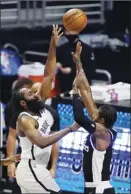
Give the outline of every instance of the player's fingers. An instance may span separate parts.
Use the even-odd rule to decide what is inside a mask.
[[[84,72],[84,70],[82,68],[80,71],[80,74],[83,74]]]
[[[55,25],[53,23],[53,28],[52,33],[54,36],[55,32]]]
[[[80,54],[82,49],[81,42],[78,41],[76,48],[76,52]]]
[[[62,31],[59,35],[60,38],[63,34],[63,33]]]
[[[77,79],[78,77],[79,71],[77,69],[76,74]]]
[[[78,50],[80,48],[81,44],[81,43],[82,42],[78,41],[76,46],[76,50]]]
[[[55,25],[55,33],[57,33],[58,29],[58,25]]]
[[[20,161],[20,156],[19,155],[17,156],[16,154],[15,159],[16,163],[18,161]]]
[[[58,28],[56,24],[54,24],[54,30],[56,34]]]
[[[53,32],[55,29],[55,25],[53,23]]]
[[[58,28],[57,33],[59,34],[62,28],[60,28],[62,27]]]
[[[82,51],[82,46],[80,46],[80,55]]]
[[[56,25],[56,32],[58,29],[58,25]]]

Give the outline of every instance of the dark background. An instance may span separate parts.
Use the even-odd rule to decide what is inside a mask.
[[[42,51],[40,52],[48,51],[48,46],[52,27],[45,28],[40,27],[36,28],[30,28],[2,29],[0,31],[0,47],[2,47],[5,43],[9,42],[15,44],[19,48],[21,56],[25,50],[29,49],[33,49],[35,46],[35,50]],[[117,52],[113,52],[109,47],[102,49],[93,49],[96,57],[96,68],[108,70],[112,76],[112,82],[115,83],[120,81],[130,83],[130,69],[129,52],[129,48],[119,48]],[[114,38],[114,37],[118,38],[124,42],[124,37],[125,29],[128,28],[130,32],[130,19],[129,15],[130,7],[130,1],[114,1],[114,7],[112,11],[106,11],[105,14],[106,21],[104,25],[87,25],[86,29],[81,33],[93,33],[100,32],[108,34],[110,38]],[[5,103],[9,100],[10,96],[11,84],[16,79],[16,75],[15,77],[2,77],[1,91],[1,101]],[[56,4],[56,2],[50,2],[50,5]],[[48,42],[45,47],[45,41]],[[40,61],[43,62],[43,59]]]

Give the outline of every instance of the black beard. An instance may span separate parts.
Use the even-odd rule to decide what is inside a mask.
[[[38,99],[34,99],[32,100],[26,100],[27,106],[29,110],[30,111],[36,114],[40,114],[40,111],[45,108],[44,103],[43,101],[38,101]]]

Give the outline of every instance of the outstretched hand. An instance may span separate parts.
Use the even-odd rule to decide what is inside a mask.
[[[76,47],[75,53],[73,52],[71,53],[73,58],[73,60],[76,65],[77,70],[80,70],[82,68],[81,59],[80,60],[82,49],[81,42],[78,41]]]
[[[58,25],[54,25],[53,23],[53,29],[52,33],[53,37],[54,45],[57,46],[61,37],[63,34],[64,33],[60,30],[63,28],[60,27],[59,29]]]
[[[80,71],[77,70],[76,76],[74,82],[72,83],[78,87],[79,88],[83,88],[84,90],[87,86],[86,87],[87,83],[87,79],[85,74],[83,70],[83,69],[78,70]]]

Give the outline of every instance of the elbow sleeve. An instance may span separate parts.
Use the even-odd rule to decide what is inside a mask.
[[[73,94],[73,112],[75,121],[80,125],[81,125],[82,120],[84,116],[83,107],[81,100],[79,96],[79,94]]]
[[[73,108],[74,118],[77,123],[87,131],[90,133],[93,133],[95,131],[96,127],[96,126],[95,122],[91,121],[89,118],[85,116],[83,110],[83,106],[80,98],[78,94],[74,94],[73,97]]]

